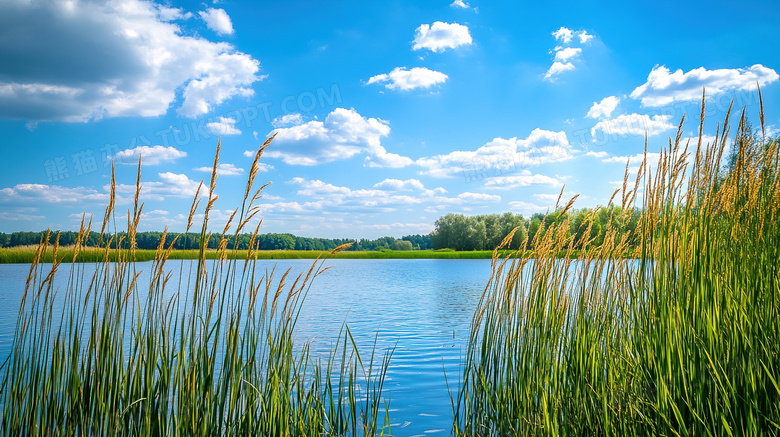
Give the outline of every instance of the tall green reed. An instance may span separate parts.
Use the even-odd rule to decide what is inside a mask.
[[[207,261],[208,219],[214,204],[220,144],[217,148],[203,215],[199,254],[187,273],[183,263],[177,277],[166,265],[174,249],[164,234],[154,256],[148,285],[139,283],[135,238],[144,205],[140,202],[140,157],[132,211],[127,212],[127,234],[130,250],[119,250],[122,241],[101,241],[102,256],[89,276],[82,264],[61,264],[77,259],[93,223],[82,221],[78,240],[67,261],[58,256],[58,243],[48,249],[48,235],[42,240],[32,262],[16,326],[11,354],[2,366],[0,433],[7,435],[172,435],[176,436],[203,435],[373,435],[386,432],[387,407],[381,393],[392,350],[379,357],[375,346],[370,356],[362,358],[348,328],[344,328],[325,362],[311,354],[308,345],[294,342],[295,325],[313,280],[328,269],[322,266],[326,257],[318,257],[307,271],[293,278],[291,272],[261,271],[251,248],[240,261],[228,244],[228,233],[235,219],[237,236],[259,212],[256,204],[265,186],[254,189],[259,159],[272,138],[259,149],[250,170],[242,205],[234,211],[222,232],[216,261]],[[116,236],[115,181],[112,168],[111,192],[100,235],[113,226]],[[201,199],[199,186],[188,217],[187,232],[191,227]],[[63,291],[54,285],[54,278],[62,269],[69,277]],[[260,226],[259,222],[252,236],[253,243]],[[343,245],[328,255],[347,248]],[[52,259],[48,267],[41,262]]]
[[[729,113],[712,144],[702,144],[704,95],[698,144],[682,142],[682,120],[676,136],[663,150],[657,169],[648,169],[646,158],[630,186],[628,165],[623,186],[612,195],[628,218],[638,198],[642,199],[639,254],[627,248],[630,236],[613,224],[600,247],[578,246],[586,256],[582,260],[556,259],[557,252],[577,250],[566,223],[535,234],[534,253],[493,257],[493,274],[474,317],[459,390],[453,395],[454,435],[649,435],[680,436],[772,435],[780,433],[780,268],[780,228],[777,221],[780,208],[780,148],[776,140],[763,141],[761,148],[750,147],[744,110],[732,139],[738,151],[736,164],[723,175],[719,166],[730,134]],[[592,217],[581,226],[592,227]],[[570,209],[574,198],[561,211]]]

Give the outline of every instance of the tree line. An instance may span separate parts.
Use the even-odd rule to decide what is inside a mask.
[[[522,215],[510,213],[468,216],[460,214],[448,214],[435,221],[435,228],[431,235],[433,249],[442,249],[447,248],[460,251],[483,250],[491,250],[499,246],[503,239],[514,229],[518,229],[508,247],[512,249],[532,249],[534,239],[537,233],[557,230],[569,219],[567,234],[573,237],[576,248],[589,240],[591,245],[600,245],[603,241],[607,228],[618,229],[633,236],[628,243],[635,247],[638,243],[635,232],[642,212],[635,210],[625,218],[620,207],[613,206],[606,208],[590,209],[586,208],[564,212],[557,211],[546,214],[536,213],[526,220]],[[590,225],[590,234],[586,234]],[[588,216],[593,216],[591,221]]]
[[[330,250],[347,243],[353,243],[349,250],[358,251],[389,250],[423,250],[432,248],[430,235],[408,235],[398,239],[391,237],[383,237],[376,239],[334,239],[302,237],[287,233],[268,233],[256,235],[255,250]],[[46,231],[39,232],[26,232],[0,233],[0,247],[36,246],[46,238]],[[174,241],[173,248],[177,250],[190,249],[198,249],[200,242],[200,233],[168,233],[166,237],[166,247]],[[114,237],[114,245],[116,241],[123,240],[123,247],[128,248],[127,233],[121,232],[115,235],[105,234],[101,237],[100,233],[94,231],[89,233],[83,244],[92,247],[105,244]],[[156,249],[162,237],[162,232],[153,231],[136,233],[136,244],[138,249]],[[73,231],[60,231],[59,243],[62,247],[76,244],[78,233]],[[237,237],[239,250],[248,250],[252,234],[241,234]],[[213,234],[209,236],[208,248],[217,248],[222,235]],[[228,237],[228,249],[236,246],[236,235]],[[49,243],[53,245],[57,237],[57,231],[49,234]]]
[[[509,246],[512,249],[520,249],[524,241],[528,241],[524,248],[529,249],[536,233],[556,227],[569,218],[569,234],[573,235],[576,243],[585,239],[586,226],[582,226],[589,214],[595,214],[589,237],[593,240],[593,244],[601,244],[608,225],[622,219],[619,207],[599,208],[596,212],[589,209],[572,210],[566,213],[554,212],[547,214],[533,214],[529,220],[518,214],[511,213],[467,216],[460,214],[448,214],[439,218],[435,223],[435,231],[426,235],[408,235],[397,239],[389,236],[373,239],[334,239],[302,237],[287,233],[272,233],[258,234],[255,239],[255,250],[330,250],[347,243],[353,243],[348,250],[357,251],[450,249],[459,251],[492,250],[514,229],[519,228]],[[36,232],[26,232],[0,233],[0,248],[38,245],[46,236],[46,231]],[[172,241],[175,250],[198,249],[200,242],[200,233],[168,233],[166,237],[166,248]],[[92,247],[104,245],[113,238],[112,246],[121,240],[123,248],[129,248],[129,240],[126,233],[106,234],[101,238],[100,233],[92,231],[82,244]],[[141,249],[157,249],[163,232],[151,231],[136,233],[136,248]],[[236,247],[240,250],[248,250],[251,240],[251,233],[227,236],[229,249]],[[79,233],[73,231],[60,231],[58,243],[62,246],[74,245]],[[638,224],[640,212],[635,210],[628,221],[619,225],[627,231],[634,231]],[[208,248],[217,248],[222,236],[213,233],[209,237]],[[49,243],[54,244],[57,232],[49,234]]]

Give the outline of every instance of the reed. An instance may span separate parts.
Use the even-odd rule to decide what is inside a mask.
[[[392,350],[380,355],[375,347],[369,356],[361,355],[348,328],[344,328],[328,357],[321,359],[310,354],[308,345],[294,342],[295,323],[314,279],[325,271],[323,261],[347,247],[343,246],[324,256],[318,256],[307,271],[293,278],[289,270],[281,273],[256,267],[257,252],[243,251],[241,260],[227,244],[231,222],[224,228],[217,251],[207,251],[209,213],[214,206],[219,149],[218,145],[205,208],[196,262],[188,273],[182,265],[177,278],[167,264],[171,262],[173,242],[167,242],[164,235],[151,260],[149,284],[140,284],[139,254],[134,239],[144,204],[140,202],[140,158],[134,203],[126,218],[129,250],[119,250],[121,241],[102,241],[100,249],[87,249],[82,245],[93,224],[83,220],[76,245],[63,253],[56,242],[50,249],[48,235],[35,250],[16,326],[11,354],[2,365],[0,434],[6,435],[106,435],[143,436],[264,435],[374,435],[387,431],[387,409],[381,393]],[[237,235],[258,212],[256,204],[262,190],[253,188],[259,159],[270,139],[258,151],[250,173],[244,200],[232,219]],[[116,234],[115,183],[112,171],[111,193],[100,234],[110,229]],[[86,274],[84,264],[72,263],[86,255],[95,263],[94,274]],[[196,194],[186,228],[190,229],[201,198]],[[67,274],[67,284],[63,290],[53,284],[55,276]]]
[[[676,138],[671,138],[656,169],[648,169],[645,161],[634,180],[629,180],[627,170],[624,184],[612,197],[627,215],[641,202],[640,249],[636,259],[631,259],[627,242],[632,236],[620,232],[619,225],[610,225],[603,245],[586,250],[582,259],[558,258],[554,255],[575,250],[567,224],[535,234],[534,253],[493,257],[493,275],[475,314],[458,390],[452,394],[455,436],[557,435],[747,436],[780,434],[780,268],[780,228],[777,223],[780,200],[779,146],[776,140],[763,141],[761,147],[750,147],[744,111],[732,136],[728,114],[712,144],[701,144],[704,113],[703,95],[699,143],[682,142],[682,120]],[[739,148],[735,166],[723,174],[720,164],[724,148],[731,138]]]

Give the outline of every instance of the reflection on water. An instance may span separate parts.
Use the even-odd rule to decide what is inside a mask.
[[[326,262],[332,268],[315,279],[298,321],[296,337],[300,342],[311,341],[311,350],[316,355],[326,358],[344,323],[348,324],[361,352],[369,353],[377,334],[377,347],[379,354],[395,347],[385,385],[384,396],[389,401],[393,435],[425,435],[449,433],[451,425],[451,406],[444,373],[445,369],[451,385],[457,383],[459,362],[465,350],[472,314],[490,276],[490,260],[359,260],[337,259]],[[0,264],[0,356],[2,360],[8,355],[29,266],[22,264]],[[291,269],[290,278],[308,270],[312,260],[257,260],[258,269],[270,269],[277,265],[276,280],[287,267]],[[179,277],[178,270],[182,269],[186,278],[194,261],[170,261],[167,268],[174,273],[167,289],[173,291],[178,287],[171,283]],[[138,278],[138,284],[148,284],[152,262],[137,263],[136,268],[144,273]],[[70,266],[62,265],[54,285],[64,292]],[[95,267],[90,264],[79,264],[86,277],[91,277]]]

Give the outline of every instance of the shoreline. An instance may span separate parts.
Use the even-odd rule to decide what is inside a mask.
[[[488,259],[492,257],[493,251],[414,250],[410,251],[344,251],[331,255],[329,259]],[[270,250],[268,251],[253,251],[252,259],[262,260],[315,259],[319,257],[324,257],[331,251],[283,250]],[[32,263],[35,256],[35,250],[29,249],[1,248],[0,253],[0,264],[27,264]],[[106,249],[99,249],[88,248],[80,250],[75,263],[101,262],[105,260]],[[197,260],[199,250],[172,250],[167,260]],[[151,261],[155,259],[156,250],[136,250],[135,261],[140,262]],[[61,249],[56,256],[58,260],[65,263],[74,262],[72,249]],[[227,259],[246,259],[246,251],[241,249],[236,251],[226,251]],[[218,259],[219,253],[214,249],[206,251],[206,259]],[[110,249],[108,258],[112,261],[116,261],[119,253],[116,249]],[[42,263],[49,263],[53,262],[52,251],[48,250],[43,259]],[[130,255],[129,250],[122,250],[123,258],[127,259]]]

